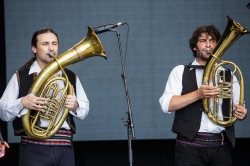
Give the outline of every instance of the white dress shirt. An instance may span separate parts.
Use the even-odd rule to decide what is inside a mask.
[[[160,98],[159,101],[162,109],[164,113],[172,113],[168,111],[170,101],[173,96],[180,96],[182,91],[182,78],[185,65],[177,65],[171,72],[167,81],[165,89],[163,94]],[[224,128],[224,127],[218,125],[211,121],[205,113],[203,111],[202,115],[201,124],[199,131],[200,132],[218,133],[225,129]],[[239,103],[240,89],[239,84],[237,83],[237,79],[234,75],[233,81],[236,82],[233,85],[233,102],[238,104]],[[203,69],[195,69],[196,71],[196,76],[197,86],[198,88],[202,85]],[[219,102],[219,107],[218,111],[220,116],[222,116],[222,110],[221,112],[222,106],[222,100],[220,97]],[[192,63],[192,65],[199,65],[197,61],[195,59]],[[212,109],[213,105],[213,101],[210,101],[210,108]],[[189,69],[193,71],[193,68]]]
[[[4,121],[11,121],[15,119],[16,117],[20,117],[28,112],[28,108],[23,108],[23,106],[21,103],[21,98],[18,98],[19,92],[19,87],[17,78],[16,74],[14,74],[8,84],[0,100],[0,118]],[[87,115],[89,111],[89,102],[85,92],[78,77],[76,77],[76,85],[77,101],[79,105],[79,106],[76,110],[76,114],[71,110],[68,112],[77,118],[83,120]],[[36,60],[31,66],[30,68],[29,75],[35,73],[39,74],[41,70]],[[41,127],[47,127],[49,121],[44,119],[40,119],[41,125]],[[69,130],[70,128],[66,121],[64,121],[61,128],[65,128],[65,129]],[[56,76],[61,76],[62,72],[60,71],[56,73]],[[59,85],[59,86],[63,86],[62,82],[58,81]],[[63,107],[62,111],[65,108]]]

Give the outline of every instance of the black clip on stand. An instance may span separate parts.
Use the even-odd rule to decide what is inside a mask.
[[[122,68],[122,72],[121,76],[123,79],[124,85],[126,96],[128,108],[129,109],[125,112],[128,114],[128,118],[126,121],[122,116],[122,121],[123,121],[125,126],[127,126],[128,132],[128,144],[129,156],[129,160],[130,166],[132,166],[133,159],[132,152],[132,147],[131,138],[135,139],[135,134],[133,121],[131,108],[130,103],[130,99],[128,93],[128,88],[126,78],[125,69],[123,60],[122,55],[122,51],[120,39],[120,34],[118,30],[114,29],[109,29],[109,31],[116,32],[118,39],[119,48],[121,61]]]

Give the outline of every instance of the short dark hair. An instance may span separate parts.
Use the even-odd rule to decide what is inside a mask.
[[[209,25],[207,26],[201,26],[196,28],[191,37],[189,40],[190,47],[191,51],[192,49],[193,55],[196,59],[196,51],[192,48],[195,48],[199,38],[201,35],[202,34],[204,33],[216,40],[217,43],[221,37],[221,35],[218,29],[213,25]]]

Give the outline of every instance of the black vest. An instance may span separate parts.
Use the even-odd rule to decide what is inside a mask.
[[[194,138],[198,131],[199,130],[201,121],[202,113],[204,110],[202,100],[199,100],[179,110],[175,111],[175,115],[173,124],[172,129],[173,132],[177,134],[181,134],[191,140]],[[195,69],[190,70],[189,66],[185,66],[182,78],[182,83],[183,87],[182,91],[182,95],[189,93],[198,89],[196,78]],[[235,138],[234,125],[227,127],[225,127],[226,133],[234,148],[235,142]],[[223,101],[223,105],[222,103],[223,111],[223,115],[226,116],[224,115],[229,112],[224,109],[224,108],[229,106],[228,101]],[[226,80],[228,81],[231,75],[231,74],[230,70],[226,70]]]
[[[16,72],[19,85],[19,93],[18,98],[22,97],[28,94],[28,92],[32,84],[34,79],[37,76],[34,74],[28,75],[30,69],[29,68],[27,69],[20,70]],[[21,118],[19,118],[17,117],[12,123],[14,130],[14,135],[26,135],[23,127]],[[76,77],[75,73],[69,70],[70,69],[65,69],[65,71],[68,77],[70,82],[73,86],[76,94]],[[74,121],[73,114],[72,116],[69,112],[67,119],[66,117],[66,120],[72,131],[72,133],[75,133],[76,131],[75,123]]]

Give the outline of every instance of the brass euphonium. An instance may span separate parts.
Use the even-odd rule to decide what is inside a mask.
[[[88,31],[86,37],[82,39],[79,43],[73,46],[72,48],[58,56],[58,58],[54,57],[54,60],[47,65],[39,74],[35,79],[29,91],[31,93],[35,95],[40,97],[44,97],[49,99],[45,112],[30,110],[28,110],[28,113],[22,116],[22,120],[23,126],[27,135],[33,138],[38,139],[46,139],[51,137],[59,130],[68,115],[69,109],[64,107],[62,114],[60,114],[64,105],[65,100],[67,95],[73,95],[73,89],[63,68],[75,63],[94,56],[99,56],[104,57],[106,60],[107,58],[105,51],[100,41],[94,31],[88,26]],[[50,122],[47,128],[41,127],[39,126],[39,122],[40,118],[46,119]],[[65,89],[59,88],[57,81],[64,81]],[[60,69],[63,74],[61,77],[53,77]]]
[[[204,112],[208,115],[209,119],[210,119],[217,124],[224,127],[232,125],[237,119],[233,114],[233,105],[232,96],[233,88],[232,90],[233,84],[233,76],[238,72],[238,77],[240,88],[239,105],[244,105],[244,80],[241,72],[237,65],[232,62],[220,60],[220,58],[231,45],[239,38],[243,35],[249,33],[249,31],[243,27],[237,22],[233,20],[227,15],[228,21],[227,26],[219,41],[217,45],[211,54],[206,64],[204,71],[202,82],[203,85],[209,85],[210,80],[212,80],[213,86],[216,86],[221,90],[218,95],[212,99],[213,103],[212,109],[209,105],[210,99],[203,99]],[[221,117],[218,113],[218,108],[219,98],[226,99],[230,100],[229,116],[225,116]],[[220,67],[223,65],[228,65],[233,67],[230,83],[225,81],[225,71]],[[219,74],[220,72],[224,77],[220,77]],[[216,84],[216,78],[218,83]],[[217,80],[222,79],[222,81]]]

